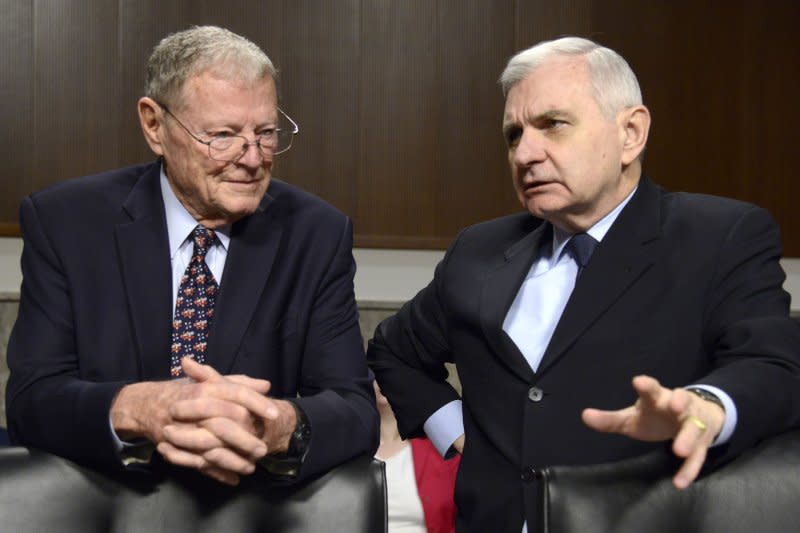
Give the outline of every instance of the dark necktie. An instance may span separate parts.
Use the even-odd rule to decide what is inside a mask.
[[[214,317],[214,309],[218,286],[205,260],[208,250],[216,241],[215,232],[199,225],[193,231],[192,236],[194,243],[193,255],[181,279],[176,300],[172,331],[170,371],[172,377],[181,377],[183,373],[180,361],[182,357],[190,357],[200,363],[204,363],[209,331]]]
[[[598,244],[594,238],[586,233],[579,233],[572,236],[567,244],[567,248],[578,265],[578,270],[576,280],[580,275],[589,261]]]

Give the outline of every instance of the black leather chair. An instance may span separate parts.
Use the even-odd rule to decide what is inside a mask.
[[[20,533],[37,532],[123,532],[127,533],[186,532],[237,532],[303,533],[320,532],[374,533],[387,532],[385,469],[383,463],[366,456],[357,458],[302,486],[275,488],[254,476],[245,479],[239,487],[230,488],[208,480],[192,472],[153,478],[150,474],[139,476],[128,474],[123,479],[100,474],[44,452],[15,447],[0,450],[0,531]]]
[[[800,533],[800,431],[793,431],[770,439],[709,475],[701,478],[684,491],[677,491],[671,481],[679,463],[667,450],[616,463],[576,467],[552,467],[544,470],[541,477],[544,514],[538,528],[529,528],[530,533],[762,533]]]

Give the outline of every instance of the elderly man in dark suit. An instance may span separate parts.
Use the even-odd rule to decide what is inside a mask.
[[[703,195],[666,192],[642,175],[642,156],[651,122],[634,74],[620,55],[585,39],[566,38],[539,44],[512,57],[500,80],[506,97],[503,125],[513,183],[526,212],[468,227],[456,239],[437,268],[433,281],[395,315],[378,326],[367,356],[407,438],[426,433],[443,453],[463,452],[456,488],[458,531],[521,531],[538,516],[536,474],[544,465],[606,462],[641,454],[667,440],[682,463],[673,480],[677,488],[687,487],[702,470],[736,455],[767,435],[800,423],[800,327],[788,317],[789,297],[782,289],[781,244],[778,229],[767,211],[746,203]],[[463,389],[462,400],[445,380],[444,362],[455,362]]]
[[[275,157],[289,148],[298,126],[278,106],[275,69],[267,56],[252,42],[219,27],[197,27],[168,36],[156,47],[148,62],[146,94],[137,105],[145,140],[159,157],[157,162],[64,182],[25,199],[21,208],[23,282],[19,314],[8,348],[10,376],[7,392],[9,430],[13,442],[43,449],[80,462],[111,469],[151,462],[154,449],[169,463],[194,469],[231,485],[259,469],[282,481],[302,480],[361,453],[373,453],[377,446],[378,418],[359,330],[353,289],[352,226],[349,219],[321,200],[270,176]]]

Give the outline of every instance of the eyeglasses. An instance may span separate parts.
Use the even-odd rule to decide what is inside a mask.
[[[260,133],[255,141],[249,141],[246,137],[223,132],[212,135],[212,139],[207,141],[200,138],[190,131],[164,104],[156,102],[165,112],[175,120],[188,135],[198,142],[208,147],[208,156],[213,160],[223,162],[237,162],[246,152],[251,145],[257,146],[261,153],[265,157],[277,155],[288,151],[291,147],[294,136],[299,132],[299,127],[296,122],[278,107],[278,111],[287,122],[286,127],[281,127],[280,123],[284,122],[279,116],[279,126],[270,128]]]

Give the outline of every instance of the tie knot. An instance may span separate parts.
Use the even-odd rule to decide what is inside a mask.
[[[209,247],[213,245],[216,239],[216,234],[214,230],[208,229],[201,225],[199,225],[194,228],[192,235],[195,249],[195,256],[200,256],[201,259],[204,259]]]
[[[598,243],[594,238],[586,233],[579,233],[572,236],[567,245],[567,246],[580,269],[583,269],[588,263]]]

